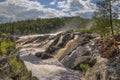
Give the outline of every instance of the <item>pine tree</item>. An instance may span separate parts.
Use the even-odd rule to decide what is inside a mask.
[[[99,33],[104,36],[106,36],[110,35],[114,36],[113,20],[113,19],[117,19],[118,18],[117,9],[118,5],[116,4],[117,5],[113,4],[119,1],[117,0],[98,0],[96,3],[97,8],[94,14],[95,24],[96,27],[99,27],[95,29],[99,29]]]

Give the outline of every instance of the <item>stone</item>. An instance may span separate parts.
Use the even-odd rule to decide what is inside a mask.
[[[101,47],[107,44],[104,44],[106,40],[102,39],[98,36],[89,32],[88,33],[82,32],[65,32],[52,36],[52,39],[50,35],[49,34],[45,41],[44,40],[41,42],[35,42],[37,45],[37,43],[41,43],[42,46],[38,46],[36,47],[32,46],[32,51],[29,51],[30,46],[26,48],[24,47],[22,48],[27,50],[28,51],[23,51],[24,52],[23,56],[25,56],[23,60],[21,56],[21,58],[26,64],[32,72],[33,75],[42,80],[43,77],[40,77],[40,75],[35,75],[37,74],[41,74],[43,75],[45,80],[47,80],[47,76],[49,76],[51,80],[55,78],[50,76],[50,75],[54,75],[57,77],[56,75],[62,76],[54,79],[61,80],[81,80],[82,76],[84,80],[120,80],[120,76],[119,78],[120,72],[120,49],[118,48],[112,49],[111,44],[109,50],[110,50],[112,54],[111,57],[106,57],[104,53],[101,51]],[[45,74],[48,74],[53,68],[54,67],[61,67],[67,70],[63,73],[58,74],[56,72],[52,72],[52,73],[48,75],[44,75],[43,73],[46,72]],[[83,69],[79,66],[82,64],[86,64],[90,67],[86,73],[81,72],[82,70]],[[38,52],[33,55],[35,50],[36,52],[39,48],[44,50],[43,52]],[[27,55],[29,56],[24,55],[24,54],[28,54],[29,52],[31,55],[32,56]],[[63,66],[58,66],[57,64],[54,63],[59,63]],[[59,70],[54,70],[56,71],[59,73]],[[76,70],[78,70],[78,73],[76,73]],[[52,62],[55,60],[56,60],[56,62]],[[45,45],[45,51],[43,48],[44,48]],[[52,69],[49,67],[52,66]],[[119,40],[118,36],[117,39],[118,40]],[[29,46],[29,43],[25,43],[28,44]],[[22,56],[22,52],[21,51],[21,54]],[[53,60],[51,63],[52,58]],[[42,66],[42,69],[41,68],[40,66]],[[40,73],[41,71],[43,72],[41,73]],[[32,66],[37,66],[35,67]],[[43,36],[45,36],[44,34]],[[40,68],[41,70],[39,70]],[[37,47],[37,50],[36,49]]]
[[[39,57],[42,57],[44,53],[45,52],[37,52],[36,51],[35,56]]]
[[[114,59],[114,61],[109,63],[109,60],[108,60],[104,58],[100,58],[99,62],[98,62],[90,69],[89,69],[85,75],[85,80],[120,80],[120,63],[117,63]],[[115,66],[112,66],[113,65]]]

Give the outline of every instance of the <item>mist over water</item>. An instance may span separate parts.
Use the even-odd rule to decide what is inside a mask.
[[[59,33],[71,30],[75,29],[79,27],[79,24],[77,23],[73,23],[72,21],[70,22],[66,22],[65,25],[60,28],[57,29],[50,32],[51,33]]]
[[[85,28],[90,29],[94,22],[95,21],[89,21],[85,23],[87,24],[85,24],[81,22],[75,22],[75,19],[71,20],[69,22],[65,22],[65,25],[57,29],[51,31],[50,33],[56,34],[68,31],[73,30],[80,29],[81,28]]]

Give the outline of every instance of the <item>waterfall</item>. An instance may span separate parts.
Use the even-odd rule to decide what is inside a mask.
[[[25,64],[28,70],[32,71],[32,75],[36,77],[40,80],[49,80],[47,79],[56,80],[65,80],[67,77],[67,80],[76,79],[74,80],[79,80],[82,75],[82,73],[78,71],[75,71],[69,68],[65,67],[65,66],[69,64],[71,65],[71,63],[66,63],[66,59],[70,59],[67,57],[71,57],[71,61],[73,55],[71,53],[77,48],[81,39],[78,37],[80,37],[79,33],[67,32],[57,32],[59,33],[49,34],[31,35],[22,36],[16,41],[17,45],[21,45],[20,46],[16,46],[19,48],[20,58]],[[70,56],[69,56],[70,54],[72,55]]]

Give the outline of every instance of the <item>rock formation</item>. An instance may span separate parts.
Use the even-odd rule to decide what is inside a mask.
[[[87,80],[120,80],[120,50],[118,46],[117,47],[116,45],[109,40],[107,41],[102,39],[97,35],[89,32],[87,33],[79,32],[67,31],[69,32],[64,32],[56,34],[35,35],[21,37],[15,42],[17,42],[17,46],[15,47],[19,48],[19,55],[20,59],[24,62],[28,70],[32,71],[32,75],[36,77],[40,80],[82,80],[80,79]],[[83,69],[80,65],[82,64],[87,64],[90,68],[84,73]],[[119,38],[117,37],[117,42],[119,42],[120,40],[118,40]],[[103,46],[104,44],[105,46],[105,47]],[[114,45],[115,45],[115,47],[113,47]]]

